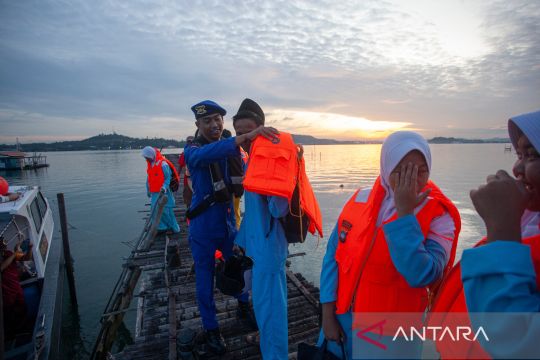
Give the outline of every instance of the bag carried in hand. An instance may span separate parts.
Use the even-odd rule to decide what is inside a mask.
[[[331,352],[327,350],[328,341],[325,339],[320,347],[303,342],[298,345],[297,360],[332,360],[347,359],[343,343],[340,343],[341,348],[342,356],[341,358],[335,355]]]

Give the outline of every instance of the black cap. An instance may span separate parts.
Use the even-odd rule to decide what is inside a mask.
[[[265,116],[263,111],[261,107],[254,101],[248,98],[244,99],[239,108],[237,114],[233,116],[233,122],[239,119],[245,118],[249,118],[254,120],[257,125],[264,125],[265,121]]]

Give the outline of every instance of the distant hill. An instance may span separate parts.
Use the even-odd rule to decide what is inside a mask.
[[[159,138],[134,138],[114,133],[112,134],[102,134],[78,141],[68,141],[49,143],[38,143],[20,144],[21,151],[30,152],[63,151],[102,150],[119,150],[140,149],[146,146],[151,146],[159,148],[181,148],[185,146],[185,141],[181,141]],[[293,138],[298,144],[307,145],[321,145],[354,144],[381,143],[381,141],[342,141],[330,139],[321,139],[308,135],[303,135],[293,134]],[[427,141],[434,144],[452,144],[475,143],[508,143],[511,141],[507,138],[479,139],[468,139],[449,137],[436,137]],[[14,145],[4,145],[0,144],[0,151],[10,150],[14,150]]]
[[[430,143],[435,144],[467,144],[490,143],[510,143],[510,138],[503,138],[481,139],[468,139],[449,137],[435,137],[427,141]]]
[[[159,148],[166,148],[170,147],[177,148],[181,148],[185,146],[185,141],[181,141],[159,138],[134,138],[114,133],[112,134],[102,134],[79,141],[68,141],[49,143],[38,143],[20,144],[21,151],[30,152],[63,151],[102,150],[119,150],[140,149],[146,146],[151,146]],[[363,142],[342,141],[327,139],[320,139],[307,135],[293,135],[296,142],[305,145],[320,145],[343,144],[357,144]],[[0,145],[0,151],[5,150],[12,150],[15,145]]]
[[[360,141],[342,141],[330,139],[319,139],[312,136],[306,135],[301,135],[293,134],[293,139],[297,144],[308,145],[324,145],[347,144],[362,144],[366,142]]]
[[[114,133],[112,134],[102,134],[79,141],[68,141],[49,143],[40,143],[20,144],[21,151],[30,152],[61,151],[100,150],[112,150],[139,149],[145,146],[151,146],[159,148],[176,147],[183,147],[186,142],[160,138],[133,138]],[[6,150],[13,149],[14,145],[0,145],[0,150]]]

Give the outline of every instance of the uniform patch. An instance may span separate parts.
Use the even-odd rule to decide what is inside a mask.
[[[197,115],[201,115],[206,114],[207,110],[206,111],[206,106],[204,105],[198,105],[200,106],[196,106],[195,108]]]

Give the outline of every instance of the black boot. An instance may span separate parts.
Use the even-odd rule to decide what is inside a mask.
[[[244,302],[238,301],[237,317],[243,324],[250,328],[250,330],[254,331],[258,330],[258,328],[256,320],[253,311],[250,306],[249,302]]]
[[[226,350],[226,346],[223,338],[220,332],[219,328],[210,330],[206,330],[206,344],[210,351],[217,355],[221,355],[225,354]]]

